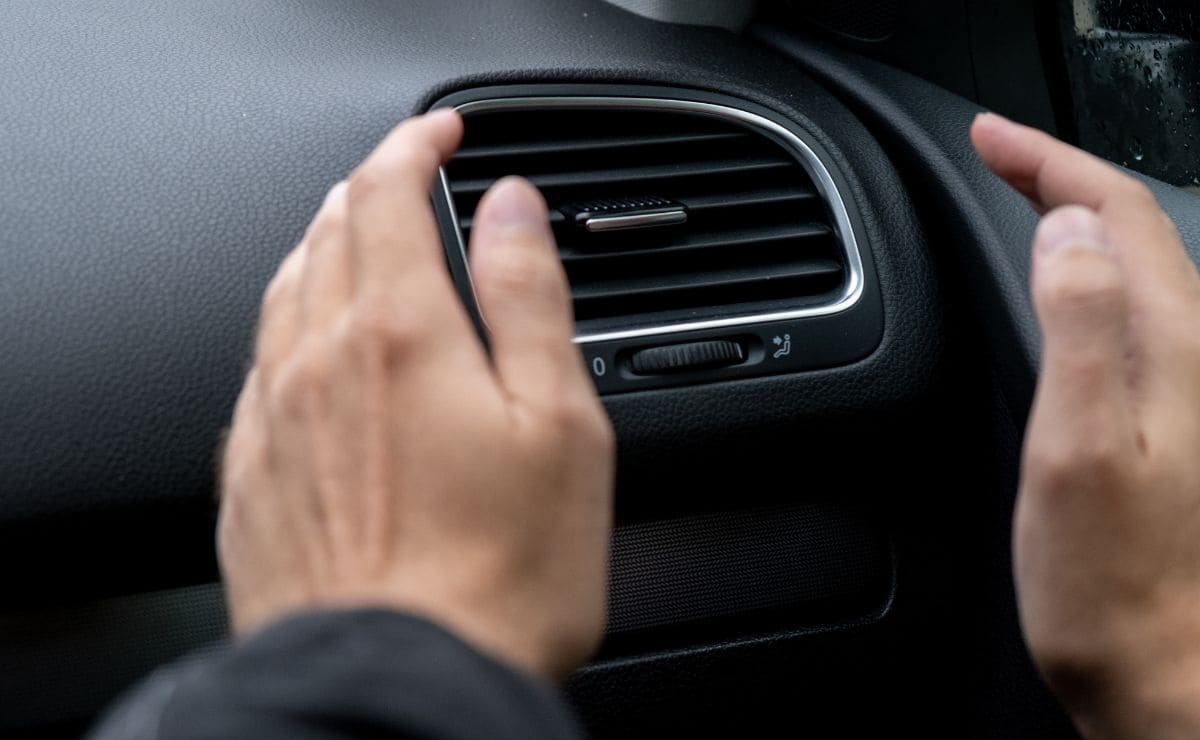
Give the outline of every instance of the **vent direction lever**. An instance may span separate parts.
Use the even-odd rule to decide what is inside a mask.
[[[590,232],[602,232],[686,224],[688,216],[686,207],[680,203],[663,198],[649,197],[596,200],[573,204],[559,209],[567,221],[583,228]]]

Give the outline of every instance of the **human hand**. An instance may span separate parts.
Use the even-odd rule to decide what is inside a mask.
[[[1016,580],[1023,630],[1035,661],[1087,737],[1194,737],[1200,733],[1200,281],[1173,225],[1145,186],[1097,159],[1042,134],[986,114],[975,122],[971,136],[983,161],[1045,214],[1034,242],[1032,292],[1044,339],[1041,376],[1027,433],[1014,534]]]
[[[614,468],[614,435],[572,340],[573,324],[568,287],[554,245],[544,202],[532,185],[512,178],[496,185],[478,208],[470,254],[477,296],[491,331],[492,357],[487,356],[452,288],[428,197],[437,168],[456,150],[463,131],[458,114],[443,111],[410,120],[393,131],[352,175],[331,191],[300,244],[286,259],[264,296],[255,360],[237,404],[222,466],[219,552],[234,630],[243,634],[289,614],[321,608],[385,607],[425,616],[505,661],[547,676],[562,677],[592,654],[603,631]]]

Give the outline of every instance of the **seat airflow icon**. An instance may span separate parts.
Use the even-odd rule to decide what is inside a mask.
[[[790,355],[791,351],[791,347],[790,334],[784,334],[782,337],[777,335],[773,338],[772,343],[778,348],[772,355],[774,359],[779,359]]]

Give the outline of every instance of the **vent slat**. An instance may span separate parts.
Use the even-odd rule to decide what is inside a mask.
[[[711,316],[753,315],[833,300],[847,280],[847,261],[838,233],[832,226],[822,194],[794,152],[752,126],[690,112],[623,109],[597,102],[595,109],[569,106],[481,112],[467,116],[464,146],[445,170],[463,238],[468,241],[480,196],[502,176],[522,174],[540,188],[547,202],[582,333],[666,324]],[[686,222],[593,232],[568,222],[567,213],[586,213],[596,203],[616,204],[637,216],[640,201],[682,206],[687,212]]]
[[[578,243],[580,239],[586,239],[592,235],[569,227],[558,234],[557,238],[561,259],[566,263],[609,258],[626,258],[644,255],[663,255],[703,250],[718,247],[752,246],[757,244],[818,239],[832,235],[832,230],[827,224],[814,222],[790,222],[779,225],[774,224],[729,230],[714,230],[684,235],[667,243],[643,245],[631,248],[626,244],[599,246],[595,244],[583,245]],[[473,225],[473,218],[460,220],[464,241],[468,238]],[[565,219],[560,212],[550,211],[550,221],[552,225],[565,224]]]
[[[724,271],[718,278],[706,273],[681,274],[665,277],[598,282],[581,287],[572,292],[577,303],[612,298],[628,298],[677,292],[709,290],[715,288],[728,289],[770,281],[781,282],[841,275],[841,265],[833,260],[818,259],[799,262],[791,265],[764,267],[751,267]]]
[[[715,177],[761,172],[769,170],[793,167],[794,163],[782,158],[755,157],[749,158],[695,163],[691,162],[674,165],[660,165],[534,175],[526,175],[531,182],[540,188],[548,188],[610,184],[630,184],[636,186],[649,182],[698,176]],[[481,178],[451,182],[451,191],[456,195],[481,195],[501,177]]]
[[[713,212],[745,207],[775,206],[792,205],[818,200],[819,196],[814,188],[788,187],[760,191],[752,190],[723,193],[688,196],[682,196],[678,199],[693,213]],[[549,213],[549,221],[553,225],[565,223],[565,218],[561,212],[552,208]],[[464,231],[469,231],[473,225],[473,215],[460,214],[460,224]]]
[[[826,224],[807,223],[786,227],[748,229],[722,233],[689,235],[670,245],[637,249],[619,249],[608,251],[598,249],[584,250],[560,245],[560,255],[565,265],[572,266],[604,260],[636,258],[640,256],[651,257],[683,256],[717,248],[737,249],[762,244],[822,238],[831,234],[831,230]]]
[[[759,191],[752,190],[716,193],[681,197],[680,201],[692,211],[697,212],[755,206],[794,204],[815,200],[820,197],[815,189],[796,186]]]
[[[594,138],[590,139],[569,139],[557,141],[538,141],[465,148],[455,155],[455,162],[475,162],[481,160],[550,154],[563,155],[613,149],[625,149],[720,142],[747,138],[747,134],[740,132],[716,132],[718,133],[666,134],[656,135]]]
[[[700,195],[685,195],[678,199],[693,213],[698,213],[731,210],[740,207],[752,207],[774,205],[797,205],[821,198],[814,188],[792,187],[782,187],[760,191],[736,191],[728,193],[711,193]],[[550,209],[550,223],[554,225],[565,223],[566,219],[558,209]],[[463,230],[469,231],[474,223],[474,215],[459,214]]]
[[[564,224],[566,220],[563,214],[559,211],[555,209],[550,209],[548,215],[550,224],[553,226]],[[473,215],[463,217],[460,212],[459,224],[465,236],[472,229],[474,220]]]

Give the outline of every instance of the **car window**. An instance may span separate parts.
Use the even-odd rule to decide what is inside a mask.
[[[1130,168],[1183,187],[1200,191],[1200,117],[1196,116],[1200,95],[1200,4],[1194,0],[1066,0],[1063,8],[1067,68],[1079,143],[1092,152]]]

